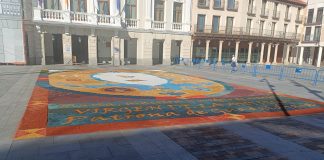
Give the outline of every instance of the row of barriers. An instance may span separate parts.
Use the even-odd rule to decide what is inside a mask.
[[[276,78],[280,80],[295,79],[310,81],[313,85],[317,85],[319,83],[324,82],[324,68],[311,68],[296,66],[277,65],[249,64],[243,64],[239,63],[234,71],[240,73],[249,74],[255,77],[258,76],[270,76]],[[173,65],[180,64],[192,67],[196,69],[209,69],[213,71],[220,72],[232,72],[232,67],[230,62],[218,62],[216,58],[207,60],[203,59],[190,59],[182,58],[176,57],[178,58],[172,58],[171,61]]]

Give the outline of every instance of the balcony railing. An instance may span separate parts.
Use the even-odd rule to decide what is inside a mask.
[[[163,30],[167,29],[179,32],[190,32],[191,28],[189,23],[169,23],[157,21],[145,21],[144,25],[139,27],[139,19],[131,19],[123,18],[119,16],[114,16],[99,14],[91,13],[75,12],[59,10],[53,10],[37,8],[34,8],[33,16],[33,20],[37,22],[56,22],[66,24],[74,24],[72,23],[91,25],[105,26],[109,26],[120,27],[130,29],[137,29],[141,27],[147,29],[151,28],[158,30]]]
[[[98,20],[98,24],[107,25],[111,25],[109,24],[113,25],[116,25],[118,20],[116,16],[105,15],[99,14],[97,19]]]
[[[254,6],[249,5],[248,8],[248,12],[246,13],[250,16],[255,16],[256,14],[256,7]]]
[[[91,22],[89,20],[90,15],[89,13],[79,12],[71,12],[71,20],[74,22],[87,23]]]
[[[213,8],[217,10],[224,10],[224,0],[220,0],[220,4],[217,4],[214,0],[214,3]]]
[[[42,17],[44,20],[53,21],[63,21],[64,19],[63,14],[64,16],[64,11],[60,10],[56,10],[44,9],[42,13]]]
[[[11,3],[6,1],[0,0],[0,15],[5,15],[16,16],[20,16],[21,14],[21,5],[18,3]]]
[[[184,24],[180,23],[172,23],[172,30],[176,30],[181,31],[182,29],[182,25]]]
[[[297,15],[296,18],[295,22],[298,23],[302,23],[303,19],[303,15]]]
[[[227,5],[227,10],[230,11],[238,11],[239,3],[238,1],[234,1],[236,2],[232,5]]]
[[[198,0],[198,6],[197,4],[198,8],[209,8],[209,0],[204,0],[200,1]]]
[[[262,30],[255,28],[234,27],[231,28],[227,27],[223,27],[215,28],[211,26],[205,26],[197,27],[197,25],[196,24],[194,31],[196,35],[201,34],[207,34],[226,35],[230,35],[243,36],[241,37],[248,36],[263,37],[276,38],[287,39],[296,40],[300,39],[300,34],[293,33],[287,32],[278,31],[268,30]]]
[[[130,28],[138,28],[138,21],[140,20],[136,19],[123,18],[122,25],[123,27]]]
[[[280,11],[273,11],[273,16],[271,17],[275,20],[279,20],[280,18]]]
[[[292,21],[291,20],[291,13],[290,15],[289,13],[285,15],[285,19],[284,20],[288,22]]]
[[[261,10],[261,12],[260,17],[264,18],[268,18],[269,14],[269,9],[265,9]]]
[[[305,40],[302,42],[310,42],[308,43],[319,42],[320,40],[320,36],[318,35],[311,34],[309,35],[305,35],[303,40]]]
[[[152,28],[154,29],[161,30],[165,29],[165,22],[161,21],[153,21],[152,24]]]

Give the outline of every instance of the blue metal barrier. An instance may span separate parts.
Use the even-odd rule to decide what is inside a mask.
[[[314,85],[317,85],[318,82],[324,82],[324,69],[320,70],[318,70],[314,81]]]
[[[308,80],[314,82],[316,81],[317,77],[317,71],[316,69],[306,68],[300,67],[286,66],[284,70],[283,77],[283,79],[292,78],[297,79]]]

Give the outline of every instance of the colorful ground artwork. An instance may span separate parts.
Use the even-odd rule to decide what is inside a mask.
[[[95,70],[54,70],[44,71],[40,74],[23,118],[15,136],[16,139],[34,138],[47,136],[82,133],[109,130],[117,130],[164,126],[237,120],[262,117],[267,117],[304,114],[320,112],[324,112],[324,103],[285,95],[275,95],[271,92],[217,81],[209,80],[204,78],[173,73],[157,70],[111,70],[97,69]]]

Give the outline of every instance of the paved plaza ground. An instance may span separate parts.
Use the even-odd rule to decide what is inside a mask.
[[[324,83],[319,83],[316,87],[306,81],[290,80],[281,81],[273,78],[257,77],[235,73],[218,73],[205,69],[200,70],[182,66],[123,66],[119,67],[105,66],[1,66],[0,73],[0,159],[8,160],[15,159],[95,159],[124,159],[128,160],[147,159],[172,159],[176,160],[203,159],[306,159],[324,160]]]

